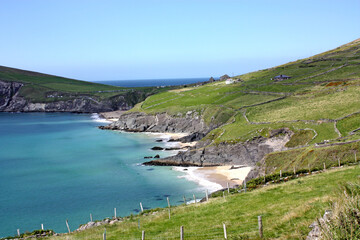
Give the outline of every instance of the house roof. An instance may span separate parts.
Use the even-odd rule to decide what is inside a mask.
[[[273,78],[289,78],[291,77],[286,75],[281,74],[281,75],[276,76]]]

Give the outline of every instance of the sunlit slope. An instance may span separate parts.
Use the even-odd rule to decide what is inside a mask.
[[[0,67],[0,81],[13,82],[18,82],[24,84],[20,91],[20,95],[33,102],[51,102],[59,100],[65,100],[72,99],[79,96],[88,96],[100,100],[123,95],[123,96],[130,95],[134,90],[134,88],[127,88],[107,85],[83,81],[72,79],[51,75],[35,72],[1,66]],[[146,94],[163,91],[165,89],[159,89],[152,87],[148,87],[146,88],[136,88],[136,91],[140,91]],[[128,99],[132,102],[138,102],[136,99]]]
[[[225,142],[231,143],[248,140],[259,135],[265,136],[269,135],[269,130],[283,127],[287,127],[297,133],[292,143],[292,147],[299,145],[312,144],[351,135],[352,138],[357,138],[356,129],[360,128],[360,70],[360,40],[359,39],[333,50],[304,59],[271,68],[234,77],[241,81],[226,85],[225,81],[212,83],[207,85],[170,91],[151,96],[135,107],[132,111],[141,111],[149,113],[166,112],[175,116],[180,116],[189,111],[198,111],[207,123],[224,124],[208,135],[206,139],[213,139],[214,143]],[[275,81],[274,77],[281,74],[292,77],[289,79]]]
[[[174,239],[179,238],[180,226],[184,226],[184,239],[223,239],[223,223],[226,224],[228,239],[259,239],[257,217],[262,214],[264,239],[304,239],[310,231],[309,225],[315,221],[318,217],[322,216],[325,210],[330,208],[331,201],[335,199],[336,191],[341,183],[357,181],[359,174],[359,166],[353,166],[305,177],[282,184],[270,186],[245,193],[229,195],[226,193],[226,199],[221,196],[214,199],[210,198],[209,203],[194,204],[172,208],[170,220],[168,216],[168,209],[153,210],[148,214],[127,217],[123,222],[105,226],[107,239],[140,239],[143,229],[147,239]],[[51,237],[50,239],[100,239],[104,231],[104,225],[96,228],[58,237]],[[138,224],[140,221],[140,229]]]

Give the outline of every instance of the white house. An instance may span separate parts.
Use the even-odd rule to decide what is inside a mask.
[[[226,84],[230,84],[234,83],[234,80],[230,78],[228,78],[225,82]]]

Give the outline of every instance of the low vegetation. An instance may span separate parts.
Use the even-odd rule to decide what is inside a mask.
[[[115,98],[121,96],[125,96],[128,101],[129,105],[134,105],[138,102],[144,100],[147,96],[174,88],[174,87],[159,88],[155,87],[127,88],[107,85],[83,81],[66,78],[50,75],[34,72],[17,69],[0,66],[0,81],[17,82],[25,84],[20,91],[20,95],[33,102],[53,102],[63,100],[70,100],[80,96],[83,97],[90,97],[94,99],[101,100]]]
[[[321,222],[320,224],[322,232],[322,239],[337,240],[343,239],[350,240],[355,240],[360,239],[360,186],[359,181],[355,181],[355,182],[343,184],[339,192],[337,199],[333,203],[331,215],[328,221]]]
[[[225,199],[223,197],[211,198],[209,202],[178,206],[173,208],[171,212],[171,219],[168,219],[168,209],[158,209],[145,214],[135,215],[125,218],[123,222],[106,226],[107,239],[139,239],[144,229],[147,239],[168,239],[179,238],[180,226],[184,226],[184,233],[185,239],[223,239],[223,223],[226,223],[228,239],[259,239],[258,234],[257,216],[262,215],[265,239],[302,239],[310,232],[309,226],[317,218],[323,215],[324,211],[331,208],[332,202],[336,200],[337,196],[334,190],[343,183],[356,181],[359,177],[359,166],[352,166],[330,170],[320,174],[313,174],[306,177],[300,178],[281,184],[273,184],[245,193],[226,194]],[[104,226],[95,228],[50,239],[100,239],[104,231]],[[140,228],[137,227],[140,220]]]
[[[345,136],[349,140],[360,139],[354,133],[360,129],[359,120],[360,102],[360,39],[335,49],[306,59],[299,60],[275,67],[233,77],[237,82],[225,85],[225,81],[216,81],[206,85],[173,91],[165,92],[148,97],[145,101],[137,105],[132,111],[140,111],[152,114],[164,112],[174,116],[182,116],[191,110],[200,113],[207,124],[216,124],[221,126],[211,132],[205,139],[211,139],[214,144],[225,142],[229,144],[246,141],[259,136],[269,136],[270,131],[279,128],[288,128],[294,133],[287,147],[292,148],[302,146],[309,146],[325,142],[344,141]],[[274,81],[274,77],[281,74],[291,76],[290,80]]]

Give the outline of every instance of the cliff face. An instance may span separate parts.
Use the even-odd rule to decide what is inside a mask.
[[[116,98],[99,101],[98,100],[88,96],[78,96],[73,98],[69,100],[49,102],[43,103],[34,103],[18,95],[23,84],[15,82],[10,82],[0,81],[0,111],[11,112],[76,112],[87,113],[100,112],[111,111],[121,109],[128,109],[132,106],[129,106],[124,96],[117,96]]]
[[[180,152],[174,156],[146,163],[152,165],[168,165],[191,166],[205,166],[228,165],[245,165],[254,167],[265,155],[274,151],[283,150],[286,143],[290,138],[291,134],[289,131],[288,133],[268,138],[261,137],[245,143],[229,144],[210,145],[203,147],[200,145],[206,145],[206,143],[201,143],[195,148],[185,152]]]
[[[202,141],[198,142],[193,148],[184,152],[180,152],[176,155],[171,157],[155,160],[144,164],[151,165],[192,166],[238,165],[255,166],[265,155],[271,152],[285,149],[285,145],[290,139],[292,132],[288,129],[279,129],[273,131],[268,138],[260,137],[247,142],[234,144],[224,144],[215,145],[210,142]],[[179,140],[187,143],[188,142],[201,140],[206,134],[218,126],[207,126],[201,118],[194,112],[190,112],[184,117],[173,117],[163,113],[155,115],[150,115],[143,113],[136,112],[132,113],[127,113],[120,115],[119,120],[101,129],[120,130],[135,132],[166,132],[189,133],[190,135]]]
[[[138,112],[134,112],[132,113],[125,113],[120,116],[118,121],[113,123],[108,126],[104,127],[104,129],[119,130],[134,132],[158,132],[181,133],[189,133],[193,134],[198,133],[206,133],[213,129],[216,126],[207,126],[201,118],[196,112],[188,112],[185,117],[174,117],[164,113],[153,115],[149,115],[144,113]]]
[[[0,111],[3,111],[11,106],[14,102],[17,97],[19,91],[23,84],[14,82],[6,82],[0,81]]]

